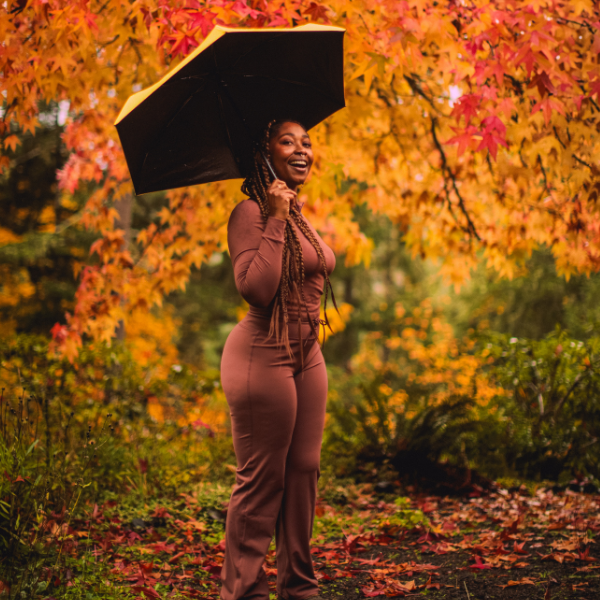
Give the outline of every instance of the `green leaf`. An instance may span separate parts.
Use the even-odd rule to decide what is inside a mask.
[[[31,452],[40,441],[39,439],[37,440],[36,440],[30,445],[25,454],[26,456],[30,454]]]

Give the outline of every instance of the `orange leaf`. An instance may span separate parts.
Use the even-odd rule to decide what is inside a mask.
[[[12,134],[7,137],[6,137],[4,141],[4,145],[5,147],[10,149],[14,152],[19,144],[20,144],[20,141],[17,135],[13,134]]]
[[[526,577],[527,578],[521,578],[523,579],[517,581],[515,580],[509,580],[507,584],[505,585],[498,586],[504,589],[508,587],[510,587],[522,585],[535,585],[536,581]]]

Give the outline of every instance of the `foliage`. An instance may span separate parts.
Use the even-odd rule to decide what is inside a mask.
[[[597,334],[600,315],[597,299],[599,292],[600,278],[598,274],[573,276],[567,280],[557,274],[553,256],[549,249],[535,251],[512,280],[502,279],[481,264],[470,281],[456,294],[451,294],[452,301],[445,312],[459,337],[466,334],[470,328],[482,331],[488,329],[514,336],[540,340],[551,333],[557,325],[569,331],[574,338],[582,340]]]
[[[135,357],[122,347],[105,348],[100,344],[83,349],[76,364],[48,354],[48,340],[31,336],[16,336],[0,345],[1,383],[6,388],[5,397],[18,398],[25,388],[25,397],[36,397],[44,408],[42,415],[47,436],[39,447],[55,453],[54,445],[65,439],[65,424],[70,413],[74,413],[70,423],[71,430],[82,439],[90,426],[94,430],[102,424],[107,412],[113,414],[114,440],[106,443],[103,450],[104,461],[95,465],[95,475],[87,492],[97,494],[111,493],[123,486],[132,486],[143,496],[150,489],[170,490],[184,479],[201,478],[206,475],[227,477],[232,452],[228,436],[228,414],[218,379],[218,372],[201,372],[177,364],[166,374],[158,369],[158,376],[153,380],[151,367],[141,368]],[[178,453],[173,445],[174,441],[186,451]]]
[[[199,269],[192,269],[189,281],[184,292],[178,290],[168,296],[168,302],[174,309],[174,314],[181,324],[176,342],[179,358],[183,363],[196,366],[202,369],[219,369],[222,350],[229,333],[241,316],[240,311],[240,297],[236,288],[231,261],[226,253],[215,253],[208,262],[203,264]]]
[[[489,477],[515,477],[533,480],[569,481],[574,477],[600,479],[598,444],[598,354],[600,338],[592,336],[583,341],[573,339],[566,331],[558,330],[537,341],[491,332],[471,332],[462,340],[455,339],[449,325],[426,304],[404,317],[401,309],[383,343],[377,343],[386,333],[384,329],[366,337],[360,351],[353,359],[354,370],[348,375],[339,370],[333,372],[325,442],[326,457],[344,457],[345,463],[338,463],[338,472],[368,474],[373,466],[383,473],[392,466],[405,475],[420,478],[435,477],[436,464],[445,461],[460,467],[475,468]],[[400,333],[393,331],[402,324]]]
[[[438,599],[464,598],[464,585],[479,598],[492,586],[511,587],[511,597],[529,598],[528,591],[552,585],[561,597],[585,584],[586,591],[597,593],[598,581],[593,575],[597,558],[593,539],[598,530],[598,497],[572,492],[556,493],[541,487],[530,497],[523,488],[510,492],[501,488],[485,495],[475,494],[464,500],[412,494],[410,499],[392,494],[382,499],[370,485],[345,484],[346,504],[331,504],[321,496],[318,501],[312,552],[321,595],[326,598],[342,595],[353,598],[382,596],[400,597],[421,595]],[[68,529],[74,541],[65,556],[65,566],[56,576],[44,578],[46,592],[29,597],[68,600],[82,597],[97,600],[153,598],[218,598],[219,575],[223,559],[223,522],[229,486],[213,484],[185,484],[179,493],[134,504],[125,493],[120,501],[88,506]],[[265,564],[270,590],[274,592],[276,569],[274,546],[268,550]],[[517,586],[524,586],[521,596]]]
[[[372,245],[353,220],[352,206],[365,201],[405,231],[407,245],[414,254],[439,258],[445,278],[456,283],[463,281],[480,256],[503,276],[511,276],[535,247],[550,246],[560,274],[588,273],[597,270],[597,175],[593,159],[597,142],[599,74],[596,58],[598,41],[593,23],[598,20],[597,7],[590,1],[541,0],[531,5],[505,0],[499,3],[442,3],[429,0],[348,2],[333,0],[323,4],[299,0],[191,3],[187,0],[84,2],[67,7],[53,1],[37,0],[2,10],[2,88],[4,92],[2,167],[10,170],[11,154],[26,134],[38,126],[41,101],[70,102],[63,142],[70,156],[60,174],[60,196],[68,202],[79,185],[94,184],[79,221],[99,238],[91,248],[99,263],[82,269],[78,294],[66,328],[55,329],[57,341],[72,358],[86,335],[107,341],[129,312],[160,304],[164,296],[185,285],[192,270],[224,245],[224,224],[239,195],[236,182],[172,191],[158,221],[145,226],[131,244],[119,219],[118,204],[131,194],[131,184],[112,122],[132,90],[150,85],[199,44],[217,22],[232,26],[291,26],[313,21],[346,27],[346,81],[348,107],[313,132],[319,155],[313,179],[304,191],[311,219],[339,254],[345,253],[349,264],[368,260]]]
[[[16,404],[10,396],[4,396],[4,389],[0,401],[0,470],[4,474],[0,481],[0,541],[2,558],[0,562],[0,581],[11,582],[10,597],[33,597],[36,592],[43,592],[47,586],[42,571],[54,561],[56,566],[60,565],[63,551],[71,542],[69,531],[73,517],[79,509],[93,478],[94,465],[98,463],[98,456],[108,439],[108,415],[100,428],[89,427],[84,431],[73,428],[73,414],[57,417],[63,422],[57,422],[56,408],[50,409],[47,398],[22,395]]]
[[[420,456],[434,462],[450,457],[462,464],[468,464],[465,446],[473,432],[475,415],[479,413],[486,418],[490,400],[502,391],[483,368],[487,359],[477,353],[474,339],[457,340],[439,308],[435,308],[429,299],[407,313],[400,303],[379,312],[378,330],[366,335],[358,353],[352,359],[352,372],[348,376],[337,370],[333,375],[326,435],[326,448],[344,449],[352,469],[356,467],[356,461],[373,459],[380,462],[385,456],[392,458],[402,452],[407,453],[415,471],[424,466],[414,458]]]
[[[24,135],[20,146],[10,153],[10,169],[0,177],[0,319],[2,336],[7,336],[17,331],[46,334],[57,320],[62,320],[65,310],[73,310],[78,270],[86,258],[95,235],[77,227],[78,214],[87,197],[88,186],[82,185],[80,192],[69,199],[60,195],[56,179],[56,170],[64,165],[67,153],[61,140],[62,128],[59,106],[53,101],[49,106],[42,106],[39,116],[42,126],[33,134]]]
[[[0,343],[0,380],[3,388],[0,415],[0,479],[0,543],[4,545],[0,567],[0,582],[12,581],[11,595],[44,590],[58,570],[68,568],[68,557],[74,546],[73,524],[90,505],[120,499],[124,506],[128,503],[138,504],[164,495],[180,493],[185,487],[211,477],[231,482],[233,456],[217,373],[193,371],[180,365],[166,373],[158,369],[153,379],[151,366],[143,366],[122,346],[107,348],[99,344],[83,349],[76,364],[48,353],[48,339],[31,336],[16,336]],[[85,577],[78,584],[76,577],[73,584],[87,586]],[[105,411],[112,411],[108,423]],[[121,500],[124,493],[128,495],[129,501]]]
[[[600,338],[592,337],[584,341],[573,340],[565,331],[558,330],[538,341],[490,333],[484,336],[490,340],[487,346],[494,360],[493,369],[495,377],[506,391],[494,403],[498,409],[498,419],[504,424],[505,442],[502,454],[507,467],[519,476],[531,479],[568,480],[574,476],[600,478],[599,418],[600,414],[599,394],[600,390]]]
[[[400,531],[408,529],[410,530],[419,527],[430,528],[431,523],[422,510],[411,508],[411,499],[404,497],[397,497],[393,503],[396,507],[394,511],[380,519],[375,519],[373,524],[378,524],[380,528],[392,535],[396,534]]]

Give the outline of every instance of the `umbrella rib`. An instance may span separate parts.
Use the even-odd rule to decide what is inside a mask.
[[[199,93],[203,91],[206,86],[206,85],[200,87],[193,92],[186,100],[168,122],[165,128],[168,128],[179,114],[192,99]]]
[[[205,84],[193,92],[179,108],[164,127],[159,131],[155,137],[153,142],[149,145],[149,149],[145,154],[141,169],[142,174],[144,172],[147,159],[150,153],[154,148],[154,146],[159,139],[162,134],[166,131],[176,118],[190,101],[194,98],[194,96],[203,91],[206,86]]]
[[[239,159],[235,153],[229,129],[225,115],[225,111],[221,94],[221,88],[223,88],[222,81],[216,85],[216,94],[218,98],[222,121],[226,132],[229,148],[234,159],[238,165],[239,170]],[[216,72],[220,76],[216,53],[214,45],[212,46],[213,52],[213,56]],[[234,108],[237,112],[237,106],[236,108],[234,104]]]
[[[235,152],[234,153],[233,143],[232,143],[229,129],[225,115],[221,93],[218,90],[217,94],[222,120],[227,136],[228,144],[231,152],[237,163],[238,159]]]

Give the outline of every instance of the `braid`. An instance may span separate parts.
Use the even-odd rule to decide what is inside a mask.
[[[289,317],[288,308],[292,293],[298,302],[298,331],[302,365],[304,360],[301,330],[301,313],[306,310],[312,331],[318,339],[318,334],[308,312],[308,308],[304,292],[305,268],[301,243],[293,224],[294,222],[316,250],[322,266],[325,280],[325,300],[324,309],[326,310],[328,294],[330,289],[334,306],[337,307],[333,293],[322,248],[298,209],[294,205],[290,210],[284,231],[284,244],[282,254],[282,274],[278,290],[274,300],[269,335],[281,341],[291,358],[292,353],[289,341]],[[269,143],[274,127],[287,121],[271,121],[265,130],[254,158],[253,168],[242,184],[241,191],[258,204],[263,218],[267,220],[270,210],[267,194],[267,190],[273,179],[264,162],[260,157],[261,152],[270,160]],[[325,324],[331,328],[325,311]],[[280,332],[280,320],[283,324]]]
[[[295,207],[290,213],[299,228],[315,249],[320,260],[323,272],[325,282],[324,291],[324,313],[326,326],[329,327],[330,331],[333,331],[329,322],[326,310],[329,291],[331,294],[332,301],[337,312],[339,312],[330,280],[325,258],[322,248],[303,216]],[[303,271],[304,269],[304,265],[302,265]]]

